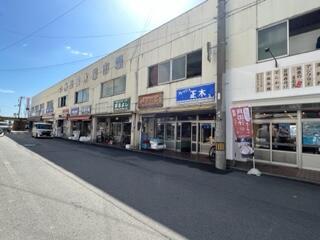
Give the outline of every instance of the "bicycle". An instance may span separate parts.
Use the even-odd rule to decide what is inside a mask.
[[[216,147],[214,143],[210,148],[209,153],[209,159],[213,164],[215,162],[216,156]]]

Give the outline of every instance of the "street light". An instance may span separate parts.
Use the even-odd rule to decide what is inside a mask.
[[[267,53],[268,51],[274,60],[275,62],[275,67],[278,68],[278,64],[277,60],[273,54],[270,48],[265,48],[265,52]]]

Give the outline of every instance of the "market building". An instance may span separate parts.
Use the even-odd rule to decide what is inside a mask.
[[[297,0],[287,1],[267,0],[269,1],[257,1],[257,5],[242,11],[238,14],[227,15],[227,71],[226,75],[228,100],[227,139],[227,159],[241,159],[232,128],[232,120],[230,108],[240,106],[248,106],[252,108],[253,124],[253,141],[255,160],[265,163],[316,170],[320,170],[320,5],[318,0],[302,1]],[[238,7],[238,1],[229,1],[227,12]]]
[[[217,0],[208,0],[101,59],[35,96],[32,100],[31,119],[53,122],[57,136],[103,144],[114,144],[143,150],[148,148],[149,139],[161,139],[169,151],[182,152],[207,156],[210,148],[215,142],[215,129],[217,90]],[[319,0],[302,1],[298,0],[231,0],[226,2],[226,73],[224,77],[226,93],[227,132],[226,145],[226,155],[228,160],[243,160],[238,149],[232,122],[231,108],[247,106],[252,110],[253,122],[253,134],[252,141],[255,159],[264,163],[316,170],[320,170],[320,7]]]

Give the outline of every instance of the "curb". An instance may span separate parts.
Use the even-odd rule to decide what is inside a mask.
[[[267,176],[280,178],[285,179],[302,183],[306,183],[314,185],[320,186],[320,182],[310,180],[303,178],[292,177],[283,175],[276,174],[268,172],[262,172],[262,175],[266,175]],[[231,167],[233,170],[241,172],[248,172],[248,170],[246,169],[235,167]]]

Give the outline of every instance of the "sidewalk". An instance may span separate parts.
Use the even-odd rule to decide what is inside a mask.
[[[289,179],[293,180],[306,182],[320,185],[320,171],[309,170],[292,167],[283,166],[260,163],[256,163],[256,167],[263,173],[261,174]],[[137,152],[167,158],[175,160],[186,161],[209,166],[209,165],[213,164],[206,155],[186,153],[177,152],[168,150],[160,151],[130,149],[126,151],[130,151]],[[240,171],[244,171],[246,172],[252,168],[252,162],[246,162],[232,161],[228,160],[227,165],[229,168]],[[102,147],[117,148],[115,149],[127,150],[122,147],[115,145],[110,145],[98,143],[83,142],[81,143],[94,145]],[[69,141],[78,142],[77,141],[66,139],[65,140]]]
[[[262,173],[263,174],[272,176],[281,177],[294,180],[307,182],[316,184],[320,184],[320,171],[301,169],[293,167],[275,165],[260,163],[256,163],[256,168],[258,168]],[[252,162],[242,162],[236,161],[233,167],[233,169],[239,170],[242,171],[246,171],[246,172],[252,168]]]

